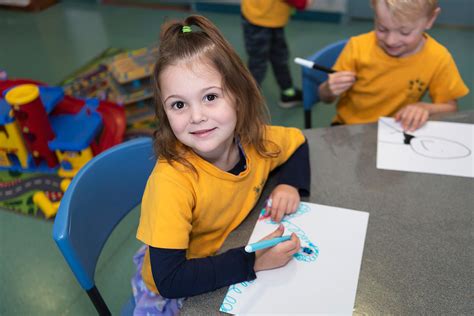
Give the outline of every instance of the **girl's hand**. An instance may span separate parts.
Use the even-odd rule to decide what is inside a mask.
[[[284,184],[280,184],[274,188],[270,196],[271,204],[266,206],[266,210],[265,215],[270,214],[271,218],[274,222],[280,222],[285,214],[290,214],[294,213],[297,209],[300,202],[300,197],[298,191],[295,187],[288,185]]]
[[[428,120],[429,116],[429,111],[425,107],[423,103],[419,102],[419,103],[410,104],[399,110],[395,115],[395,120],[400,122],[404,130],[409,132],[414,131],[419,128]]]
[[[267,270],[281,267],[287,264],[292,258],[293,254],[297,253],[301,247],[299,238],[297,237],[295,233],[292,233],[290,240],[282,242],[278,244],[273,247],[260,250],[256,251],[255,255],[256,257],[254,265],[254,270],[255,272],[263,270]],[[271,239],[282,236],[284,231],[284,227],[281,223],[278,228],[273,232],[261,240]]]
[[[356,80],[355,73],[348,71],[340,71],[328,75],[327,86],[329,91],[332,95],[336,97],[340,95],[352,87]]]

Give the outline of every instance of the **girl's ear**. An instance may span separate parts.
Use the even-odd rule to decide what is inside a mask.
[[[427,30],[431,29],[431,28],[435,22],[441,11],[441,8],[439,7],[437,7],[430,18],[429,19],[426,26],[425,25],[425,30]]]

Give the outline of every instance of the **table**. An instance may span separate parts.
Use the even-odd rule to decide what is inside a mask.
[[[354,315],[399,314],[403,315],[420,314],[474,314],[474,228],[473,224],[474,204],[474,179],[470,178],[384,170],[377,170],[376,165],[377,123],[304,130],[310,149],[311,171],[311,196],[302,200],[315,203],[369,212],[370,214],[355,304]],[[184,303],[182,315],[216,315],[227,291],[227,287],[212,292],[189,298]],[[270,179],[258,204],[246,220],[227,238],[223,249],[241,246],[247,242],[264,202],[275,184],[275,174]],[[474,110],[434,117],[433,119],[474,124]]]

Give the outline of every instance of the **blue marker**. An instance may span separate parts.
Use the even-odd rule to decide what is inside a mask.
[[[249,253],[259,250],[274,246],[281,242],[287,241],[291,239],[290,235],[286,236],[284,236],[271,239],[267,240],[265,240],[250,244],[245,247],[245,251]]]

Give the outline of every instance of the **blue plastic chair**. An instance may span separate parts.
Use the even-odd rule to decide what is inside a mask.
[[[108,308],[95,284],[94,276],[98,259],[103,247],[112,231],[125,216],[140,203],[147,180],[155,164],[155,159],[150,138],[138,138],[113,147],[90,160],[77,174],[73,179],[63,197],[53,227],[53,238],[59,248],[80,285],[86,292],[100,315],[111,315]],[[125,307],[133,311],[134,305]],[[128,304],[134,304],[133,297]]]
[[[305,121],[305,128],[311,128],[312,126],[311,110],[313,106],[320,101],[318,88],[320,84],[327,80],[328,77],[327,73],[302,66],[302,80],[303,102]],[[315,63],[329,68],[333,66],[338,57],[348,40],[346,39],[329,45],[323,48],[311,56],[307,58]]]

